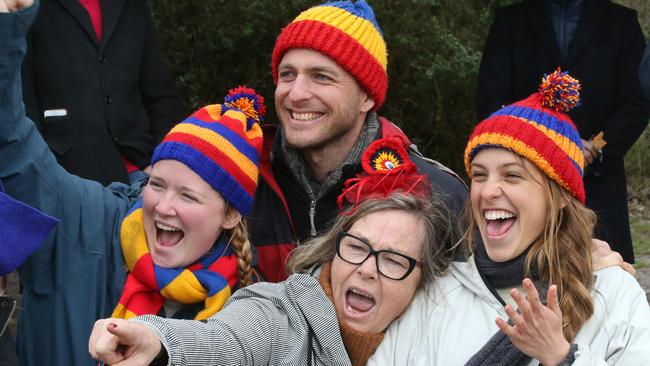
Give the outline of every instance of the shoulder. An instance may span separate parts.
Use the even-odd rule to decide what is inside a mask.
[[[446,190],[455,193],[462,193],[464,197],[467,192],[467,186],[457,173],[436,160],[424,157],[413,144],[409,150],[409,155],[411,159],[417,167],[419,172],[428,175],[432,182],[436,183]]]
[[[495,19],[503,20],[504,21],[508,19],[512,20],[517,19],[514,17],[519,17],[523,15],[529,5],[530,6],[531,1],[521,1],[523,2],[518,2],[514,4],[497,8],[495,12]]]
[[[610,16],[618,16],[627,18],[632,17],[637,18],[637,10],[615,3],[611,1],[607,1],[601,0],[600,2],[606,14]]]
[[[321,287],[318,278],[306,273],[292,274],[287,280],[275,283],[265,282],[256,283],[236,291],[232,296],[230,301],[246,298],[261,298],[271,300],[278,303],[295,304],[303,296],[312,296],[315,294],[319,296],[325,296],[324,292]]]
[[[610,311],[614,309],[630,309],[640,305],[644,306],[648,309],[648,305],[645,292],[633,276],[619,267],[609,267],[594,273],[596,277],[596,281],[594,285],[592,298],[593,296],[594,305],[608,309],[608,316],[617,313]]]

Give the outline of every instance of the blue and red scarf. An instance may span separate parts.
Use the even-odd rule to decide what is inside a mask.
[[[148,247],[142,220],[142,199],[130,209],[122,223],[120,239],[124,257],[129,273],[119,302],[111,317],[128,319],[136,316],[148,314],[158,314],[163,306],[166,298],[184,304],[192,304],[204,302],[204,307],[194,318],[198,320],[206,319],[221,309],[231,294],[231,289],[237,283],[237,257],[230,246],[226,235],[222,234],[210,252],[193,264],[185,268],[162,268],[153,263]]]

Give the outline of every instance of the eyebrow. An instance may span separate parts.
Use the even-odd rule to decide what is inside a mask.
[[[522,165],[521,163],[517,162],[511,162],[499,166],[498,168],[506,168],[512,166],[516,166],[521,167]],[[485,167],[481,164],[473,162],[470,165],[470,167],[477,167],[485,169]]]
[[[353,235],[358,239],[362,240],[365,243],[372,247],[374,250],[379,251],[389,251],[408,256],[409,256],[410,258],[411,254],[406,253],[403,251],[395,248],[391,245],[390,244],[388,248],[380,249],[375,249],[368,239],[361,234],[355,233],[357,232],[352,232],[348,231],[348,233]]]
[[[313,73],[323,72],[328,73],[335,75],[339,75],[339,73],[334,67],[326,66],[320,66],[316,66],[308,67],[306,68],[308,72]],[[297,67],[290,63],[281,63],[278,68],[278,70],[287,69],[297,69],[295,68]]]
[[[194,189],[186,185],[180,185],[177,190],[182,193],[191,193],[199,196],[204,198],[206,196],[205,195]],[[153,174],[149,177],[149,180],[151,180],[162,183],[167,184],[169,183],[163,178],[157,175]]]

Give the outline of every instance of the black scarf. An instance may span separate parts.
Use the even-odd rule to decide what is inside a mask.
[[[488,256],[481,240],[477,241],[475,256],[475,262],[479,272],[492,292],[496,294],[495,288],[501,288],[518,286],[522,283],[524,276],[524,267],[528,249],[514,259],[501,263],[492,261]],[[499,330],[487,342],[466,364],[466,366],[472,366],[525,365],[529,363],[531,358],[522,352],[512,344],[508,336]],[[546,299],[546,290],[538,288],[540,295],[540,299],[545,305]],[[533,270],[532,278],[537,277]],[[508,324],[513,325],[512,321],[508,319]]]

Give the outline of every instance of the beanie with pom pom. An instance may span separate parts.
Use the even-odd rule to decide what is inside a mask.
[[[175,126],[155,149],[151,162],[152,166],[158,161],[168,159],[180,161],[195,172],[218,192],[227,202],[244,215],[250,213],[258,180],[258,163],[263,141],[260,124],[266,111],[263,98],[252,89],[239,87],[229,91],[224,104],[216,104],[203,107]]]
[[[500,109],[478,124],[470,136],[465,152],[464,160],[468,175],[470,171],[470,163],[477,153],[486,148],[502,148],[510,150],[532,162],[545,174],[571,193],[575,197],[584,204],[585,196],[583,180],[584,158],[581,138],[573,122],[565,113],[580,104],[580,83],[566,72],[558,70],[549,75],[545,75],[538,91],[527,98]]]

